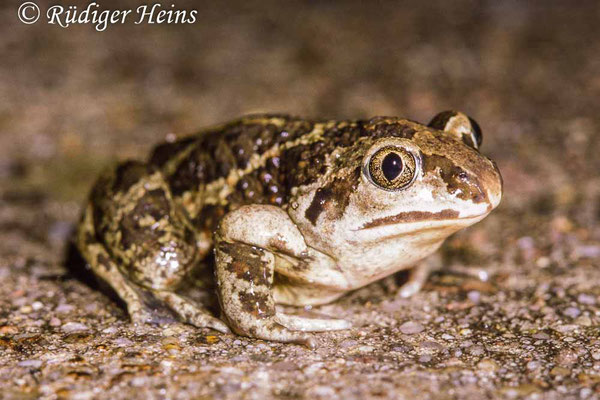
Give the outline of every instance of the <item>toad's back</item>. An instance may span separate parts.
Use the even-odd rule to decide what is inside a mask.
[[[230,210],[246,204],[268,204],[285,207],[295,189],[312,183],[327,173],[329,155],[339,148],[351,146],[362,136],[376,136],[385,134],[376,130],[378,119],[367,121],[314,121],[281,115],[248,116],[228,124],[214,128],[186,138],[157,146],[150,159],[150,164],[159,167],[175,198],[184,206],[195,226],[202,231],[212,231],[221,217]],[[397,125],[405,124],[405,128],[397,131],[407,137],[413,134],[412,121],[396,120]]]
[[[199,228],[213,229],[221,216],[231,209],[246,204],[271,204],[281,206],[287,204],[292,187],[307,183],[306,175],[315,176],[325,168],[324,163],[312,164],[302,162],[312,157],[310,134],[321,124],[284,116],[257,116],[245,118],[171,143],[162,144],[156,148],[149,162],[161,169],[174,197],[184,205],[194,224]],[[290,171],[295,171],[294,176],[290,175]]]

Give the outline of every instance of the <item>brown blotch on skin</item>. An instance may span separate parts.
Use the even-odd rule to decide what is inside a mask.
[[[116,169],[115,174],[115,179],[112,188],[113,192],[126,192],[127,190],[141,179],[147,175],[147,166],[141,162],[133,161],[129,161],[119,165]]]
[[[225,206],[217,205],[205,205],[201,210],[199,214],[192,220],[192,223],[197,230],[208,234],[212,234],[216,229],[221,219],[225,214],[227,212],[227,208]]]
[[[211,142],[204,137],[197,142],[197,146],[184,157],[179,162],[173,173],[167,178],[171,190],[175,196],[179,196],[187,191],[199,188],[201,184],[205,184],[223,176],[218,173],[219,169],[223,170],[229,164],[217,163],[217,158],[214,154],[219,144]]]
[[[153,244],[157,242],[159,237],[165,234],[164,230],[154,229],[147,227],[141,226],[139,222],[142,217],[149,215],[153,217],[156,222],[169,215],[169,204],[167,200],[165,192],[161,189],[155,189],[144,194],[138,201],[138,203],[132,211],[124,215],[120,222],[121,232],[122,232],[121,245],[126,249],[135,244],[140,246],[144,245],[149,248],[153,246]]]
[[[161,189],[154,189],[146,193],[139,199],[137,204],[133,211],[138,216],[150,215],[157,221],[169,215],[170,207],[165,191]]]
[[[275,308],[269,298],[268,294],[264,293],[253,292],[241,292],[237,294],[239,300],[242,305],[242,309],[247,312],[252,314],[255,318],[266,318],[271,317],[275,315]]]
[[[97,240],[94,234],[90,232],[86,232],[84,236],[84,243],[88,245],[93,244],[96,242],[97,242]]]
[[[334,141],[318,141],[313,143],[299,145],[286,150],[281,157],[283,170],[286,175],[287,190],[291,190],[294,187],[310,184],[320,177],[327,171],[326,158],[336,147]]]
[[[392,216],[376,219],[365,224],[360,229],[366,229],[386,225],[390,225],[400,223],[405,223],[416,222],[426,220],[449,220],[458,218],[460,212],[450,209],[445,209],[441,211],[434,213],[426,211],[421,211],[403,212]]]
[[[328,184],[317,190],[310,205],[305,212],[306,217],[314,226],[320,214],[327,210],[332,213],[332,218],[340,218],[343,214],[349,202],[349,197],[355,190],[359,182],[361,171],[359,166],[348,175],[344,177],[336,177]]]
[[[247,245],[238,244],[220,243],[219,250],[224,253],[229,255],[234,261],[227,265],[227,270],[235,275],[238,279],[242,279],[255,285],[270,287],[271,281],[271,274],[269,274],[269,270],[262,260],[263,252],[262,250],[255,249]]]
[[[111,270],[111,261],[103,254],[99,254],[96,259],[98,266],[100,266],[104,268],[107,271]]]
[[[306,209],[305,214],[306,218],[314,225],[316,225],[316,222],[319,216],[325,209],[325,205],[327,201],[331,195],[331,191],[326,188],[319,188],[316,192],[314,197],[309,207]]]
[[[452,162],[449,158],[438,155],[428,155],[423,158],[423,167],[425,174],[430,173],[435,174],[437,173],[446,184],[449,192],[453,194],[459,192],[457,197],[463,200],[470,200],[477,204],[487,200],[487,194],[482,189],[478,178],[474,176]]]
[[[149,164],[159,167],[161,167],[176,157],[177,154],[184,150],[195,142],[196,138],[194,136],[190,136],[173,142],[168,142],[157,145],[153,151],[150,159]]]
[[[393,117],[374,117],[363,124],[366,135],[362,136],[369,136],[374,138],[393,137],[412,139],[416,131],[407,121]]]
[[[300,260],[300,261],[296,263],[292,263],[292,269],[296,271],[305,271],[309,269],[310,268],[310,264],[309,261],[305,260]]]
[[[335,147],[349,147],[354,145],[361,136],[370,136],[371,132],[363,129],[359,123],[354,124],[340,123],[335,125],[323,133],[323,138]]]

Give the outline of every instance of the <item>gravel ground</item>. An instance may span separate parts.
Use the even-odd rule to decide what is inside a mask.
[[[493,398],[588,399],[600,397],[600,113],[600,6],[598,2],[525,2],[507,1],[435,2],[413,1],[371,4],[323,2],[231,4],[174,2],[178,8],[198,8],[198,21],[192,25],[119,25],[98,33],[89,26],[74,26],[64,29],[42,23],[23,25],[15,18],[19,2],[9,1],[0,5],[0,390],[0,399],[296,398],[471,399]],[[479,121],[484,131],[483,151],[497,161],[506,183],[503,204],[483,222],[452,237],[442,251],[446,265],[471,271],[484,270],[491,276],[487,282],[451,273],[434,274],[423,292],[408,300],[395,297],[395,290],[406,277],[401,274],[363,288],[330,305],[314,308],[311,313],[341,316],[354,322],[353,330],[318,335],[318,349],[253,340],[177,324],[161,327],[131,325],[120,305],[99,289],[68,245],[86,193],[98,172],[118,159],[145,156],[152,145],[172,132],[181,134],[252,111],[286,112],[311,117],[355,118],[386,114],[426,121],[438,111],[450,108],[462,109]],[[136,8],[138,2],[119,2],[118,8]]]

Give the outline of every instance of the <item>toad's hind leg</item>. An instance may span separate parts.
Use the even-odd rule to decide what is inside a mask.
[[[169,188],[158,171],[149,170],[143,163],[124,163],[112,173],[102,176],[92,191],[91,200],[78,231],[78,247],[96,274],[110,285],[125,302],[132,320],[139,322],[152,322],[152,312],[145,304],[149,298],[152,302],[167,306],[185,322],[200,327],[209,327],[226,333],[228,329],[224,323],[191,301],[174,293],[193,267],[199,264],[199,256],[196,244],[196,235],[184,214],[173,201]]]
[[[77,246],[83,257],[95,275],[110,286],[121,300],[125,303],[128,314],[134,323],[148,323],[157,322],[154,314],[146,304],[142,296],[134,284],[127,279],[121,272],[115,262],[108,253],[103,244],[99,243],[96,238],[92,220],[92,207],[90,204],[85,211],[76,238]]]

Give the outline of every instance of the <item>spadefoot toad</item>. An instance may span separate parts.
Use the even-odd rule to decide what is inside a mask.
[[[418,291],[426,281],[430,268],[418,262],[438,249],[447,236],[484,218],[502,199],[502,180],[496,164],[478,151],[482,138],[478,125],[462,113],[450,111],[438,114],[427,126],[405,119],[387,117],[350,121],[315,121],[280,115],[248,116],[198,134],[158,145],[147,162],[127,161],[102,175],[94,186],[78,230],[77,246],[95,274],[109,284],[125,303],[133,322],[152,321],[152,304],[166,305],[185,323],[267,340],[313,344],[309,331],[345,329],[351,325],[345,320],[308,318],[276,312],[276,303],[300,306],[329,303],[344,294],[403,269],[415,268],[399,295],[407,297]],[[216,289],[222,311],[221,320],[176,291],[194,268],[202,268],[213,254]]]

